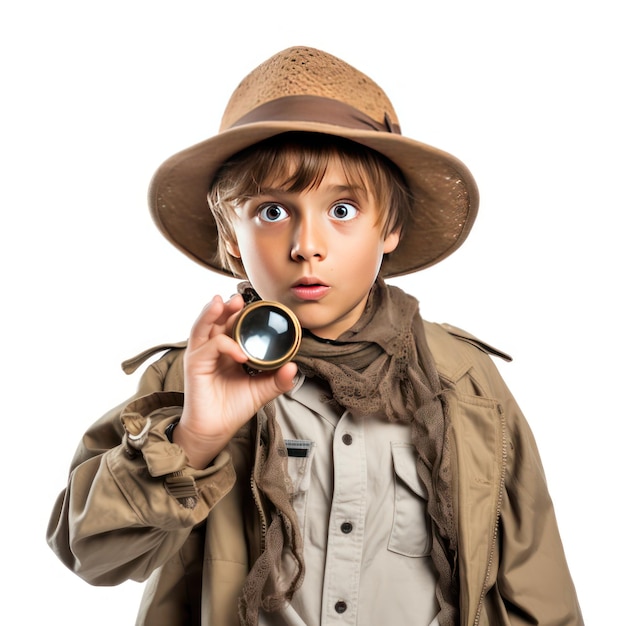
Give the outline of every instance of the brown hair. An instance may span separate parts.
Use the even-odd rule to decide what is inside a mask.
[[[245,272],[240,260],[231,256],[227,251],[224,243],[236,241],[232,224],[236,208],[245,200],[260,193],[270,183],[291,192],[298,192],[317,187],[321,182],[331,158],[339,158],[349,181],[366,189],[372,196],[380,211],[379,220],[384,238],[395,230],[401,233],[406,219],[410,213],[411,199],[410,192],[398,167],[383,155],[364,146],[343,138],[315,133],[289,132],[272,137],[238,153],[225,162],[215,178],[208,194],[208,201],[219,231],[218,252],[220,261],[238,277],[245,277]]]

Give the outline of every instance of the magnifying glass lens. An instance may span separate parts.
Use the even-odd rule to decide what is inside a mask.
[[[257,301],[244,308],[236,322],[233,332],[233,336],[249,357],[249,365],[254,368],[262,370],[276,369],[291,359],[297,351],[301,338],[301,330],[299,322],[293,313],[286,307],[278,303],[263,301]]]

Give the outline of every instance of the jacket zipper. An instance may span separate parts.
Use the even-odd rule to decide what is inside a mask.
[[[502,406],[498,404],[498,411],[500,419],[501,430],[502,460],[499,486],[496,513],[496,517],[493,534],[491,540],[489,555],[483,586],[480,595],[476,615],[474,621],[474,626],[478,626],[487,591],[487,587],[493,565],[495,548],[499,531],[502,503],[505,485],[506,473],[507,449],[506,422]]]
[[[254,476],[253,474],[250,479],[253,498],[259,514],[261,530],[260,545],[260,549],[263,553],[265,549],[266,534],[267,528],[267,521],[266,516],[261,503],[260,497]]]

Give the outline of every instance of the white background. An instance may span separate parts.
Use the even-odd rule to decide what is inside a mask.
[[[145,198],[151,174],[167,156],[215,133],[226,101],[241,78],[267,57],[291,45],[310,45],[331,52],[366,72],[386,90],[397,108],[404,134],[451,152],[467,164],[481,188],[481,209],[471,237],[459,251],[438,266],[396,282],[421,299],[424,318],[459,325],[514,356],[514,363],[499,365],[531,424],[540,445],[572,573],[588,625],[620,622],[624,578],[623,564],[624,308],[623,302],[625,157],[624,34],[619,1],[497,1],[271,2],[26,1],[3,4],[0,26],[2,65],[1,128],[2,408],[2,567],[4,575],[0,619],[3,624],[62,623],[66,625],[132,624],[142,587],[131,582],[116,588],[92,588],[65,569],[44,543],[48,517],[82,432],[96,418],[132,393],[138,377],[125,377],[118,363],[152,344],[183,339],[201,307],[215,293],[230,296],[235,284],[195,265],[164,240],[150,221]]]

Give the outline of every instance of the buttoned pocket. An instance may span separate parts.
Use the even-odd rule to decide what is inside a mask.
[[[390,551],[409,557],[422,557],[430,555],[432,542],[430,527],[430,518],[427,512],[427,493],[417,473],[415,447],[409,444],[391,442],[391,448],[394,472],[394,511],[392,528],[388,546]]]
[[[307,498],[310,486],[312,462],[315,445],[313,442],[306,440],[285,439],[288,457],[287,467],[292,486],[291,501],[301,528],[303,533],[305,528]]]

